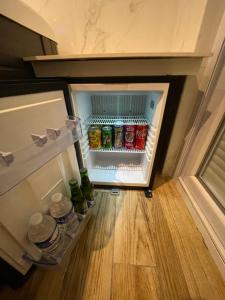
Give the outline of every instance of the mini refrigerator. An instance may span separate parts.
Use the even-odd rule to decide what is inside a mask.
[[[61,192],[69,197],[70,191],[68,182],[72,177],[80,180],[79,167],[86,167],[91,181],[97,186],[120,186],[145,188],[149,186],[168,91],[169,83],[107,84],[69,84],[58,82],[54,83],[45,81],[4,85],[1,86],[0,110],[0,234],[0,257],[24,275],[33,263],[41,263],[41,251],[27,240],[28,221],[31,215],[36,212],[48,213],[51,194]],[[145,148],[141,150],[121,148],[120,149],[110,148],[91,149],[89,146],[88,133],[89,126],[93,124],[114,126],[117,121],[124,125],[148,125],[148,133]],[[63,257],[64,253],[57,261],[58,264]],[[68,241],[69,246],[73,241]]]
[[[81,123],[83,136],[80,141],[81,156],[83,165],[87,167],[90,178],[93,183],[98,185],[149,187],[150,179],[160,131],[161,124],[167,96],[169,84],[165,83],[147,83],[144,84],[71,84],[72,103],[75,115],[81,119]],[[124,125],[148,125],[148,132],[145,148],[140,150],[123,148],[119,149],[112,148],[108,149],[103,148],[97,149],[91,149],[89,145],[88,134],[89,125],[108,125],[112,127],[118,122]]]

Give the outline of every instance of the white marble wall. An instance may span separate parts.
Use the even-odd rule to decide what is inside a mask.
[[[82,53],[128,52],[153,52],[184,51],[182,52],[194,51],[204,12],[207,0],[101,0],[21,0],[38,12],[43,18],[47,20],[52,27],[58,40],[59,50],[61,54]]]

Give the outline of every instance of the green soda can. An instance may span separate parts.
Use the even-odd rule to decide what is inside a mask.
[[[107,148],[106,149],[112,148],[112,127],[110,126],[103,126],[102,129],[102,144],[103,148]]]

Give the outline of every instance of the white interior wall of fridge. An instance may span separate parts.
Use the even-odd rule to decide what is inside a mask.
[[[41,167],[17,184],[12,186],[10,190],[0,195],[0,256],[11,265],[23,274],[25,274],[32,264],[24,259],[24,254],[29,254],[34,260],[40,258],[40,252],[27,238],[28,223],[31,215],[36,212],[47,212],[49,205],[49,201],[52,194],[56,192],[60,192],[69,196],[69,187],[68,182],[71,178],[75,178],[79,179],[79,170],[76,158],[74,146],[72,145],[61,153],[54,157]],[[10,166],[5,166],[0,159],[0,172],[8,173],[11,168],[20,177],[20,168],[14,169],[17,162],[17,151],[21,149],[26,149],[33,142],[31,138],[31,133],[46,134],[46,128],[61,128],[65,126],[65,122],[67,115],[64,96],[62,91],[46,92],[1,98],[0,105],[0,151],[11,152],[16,155],[13,162]],[[43,146],[43,153],[48,152],[49,148],[45,148],[50,142]],[[31,159],[30,163],[33,164],[35,160],[30,153],[27,153]],[[0,180],[0,191],[3,184],[3,180]],[[35,159],[37,153],[34,151]],[[23,160],[20,164],[23,165]],[[2,173],[0,178],[3,178]]]
[[[80,85],[71,85],[72,91],[72,98],[75,114],[81,118],[83,137],[80,142],[84,165],[88,168],[90,179],[94,184],[134,186],[141,186],[145,187],[149,185],[150,178],[163,115],[169,84],[161,83],[163,84],[144,84],[110,85],[90,85],[86,84]],[[114,149],[108,150],[104,149],[96,150],[90,149],[88,138],[88,129],[91,124],[112,125],[118,120],[122,121],[125,124],[148,124],[149,126],[145,150],[138,150]]]

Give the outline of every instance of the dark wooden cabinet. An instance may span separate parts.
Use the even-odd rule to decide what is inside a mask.
[[[26,79],[35,77],[31,66],[29,63],[25,63],[22,58],[26,56],[41,55],[53,54],[57,54],[57,44],[53,41],[23,26],[9,19],[2,15],[0,15],[0,80]]]
[[[10,94],[15,95],[24,90],[28,93],[33,90],[38,91],[41,85],[42,90],[48,89],[52,89],[60,85],[57,83],[47,85],[45,82],[37,84],[35,78],[31,64],[23,62],[23,57],[28,56],[38,55],[57,54],[57,44],[53,41],[19,24],[1,15],[0,16],[0,74],[1,98]],[[28,272],[26,276],[21,275],[18,271],[13,268],[0,258],[0,286],[7,284],[14,288],[16,288],[23,284],[32,271]],[[9,80],[11,84],[7,84]]]

